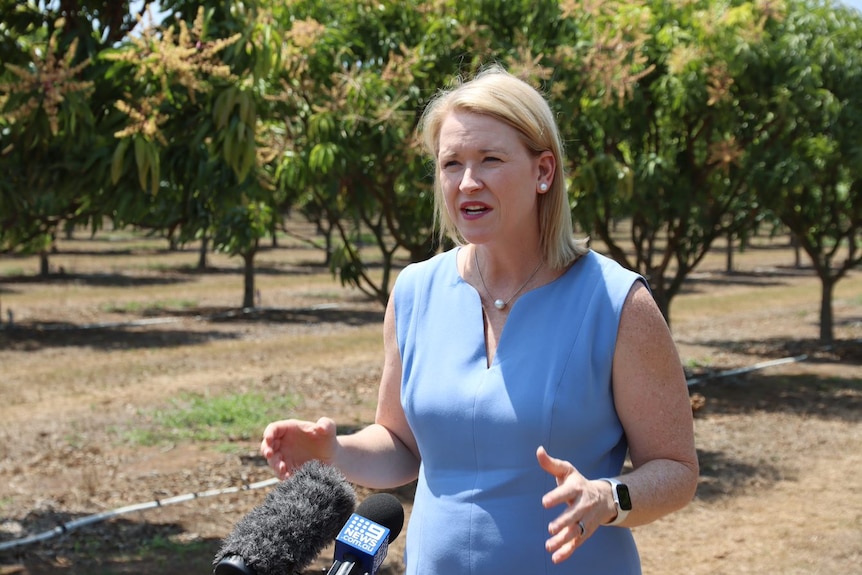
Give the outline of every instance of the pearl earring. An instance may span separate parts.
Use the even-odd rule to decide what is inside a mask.
[[[546,192],[548,189],[548,184],[543,182],[543,183],[540,184],[540,189],[542,192]]]

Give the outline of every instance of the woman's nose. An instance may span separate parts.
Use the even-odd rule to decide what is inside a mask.
[[[471,193],[481,188],[482,184],[481,180],[475,170],[469,167],[464,169],[459,188],[463,193]]]

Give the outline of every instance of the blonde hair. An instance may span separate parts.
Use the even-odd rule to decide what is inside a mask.
[[[574,239],[563,168],[563,146],[553,114],[545,98],[534,88],[497,65],[482,70],[471,80],[459,83],[453,88],[440,91],[425,109],[419,127],[425,149],[433,159],[435,168],[435,222],[439,228],[441,242],[447,237],[460,246],[465,243],[446,209],[438,176],[437,163],[441,126],[448,115],[458,110],[492,117],[514,128],[520,135],[528,150],[536,154],[549,151],[554,155],[556,162],[555,172],[549,191],[538,196],[538,212],[542,251],[547,265],[552,268],[562,269],[588,250],[586,240]]]

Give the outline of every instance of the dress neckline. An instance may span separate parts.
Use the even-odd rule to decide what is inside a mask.
[[[484,362],[486,370],[491,370],[497,363],[498,352],[505,341],[506,328],[513,313],[523,298],[530,298],[532,294],[553,286],[565,278],[576,268],[576,264],[583,259],[583,255],[576,258],[565,270],[552,280],[523,292],[506,308],[505,315],[497,316],[498,320],[492,325],[483,304],[480,288],[474,286],[463,277],[458,265],[458,254],[463,246],[459,246],[452,250],[452,258],[457,281],[470,288],[478,303],[480,314],[478,321],[481,325],[481,333]],[[487,329],[495,327],[496,341],[492,342],[489,338]],[[493,343],[493,350],[490,349],[489,343]]]

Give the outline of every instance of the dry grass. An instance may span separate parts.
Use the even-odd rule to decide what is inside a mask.
[[[32,277],[38,268],[36,258],[0,258],[0,299],[3,317],[12,309],[17,327],[0,331],[0,540],[54,526],[58,521],[148,499],[265,479],[271,474],[255,455],[256,440],[241,441],[227,454],[208,442],[142,446],[125,441],[123,432],[148,424],[146,414],[189,392],[213,396],[247,392],[300,398],[290,415],[309,419],[331,414],[346,429],[372,420],[381,358],[381,306],[342,286],[319,264],[323,255],[298,243],[263,252],[257,260],[261,310],[238,314],[242,282],[239,261],[211,254],[211,271],[196,272],[196,250],[165,251],[166,241],[121,232],[63,241],[51,259],[53,274],[47,281]],[[712,380],[697,389],[707,399],[695,422],[703,472],[697,498],[688,509],[637,531],[646,573],[851,573],[862,563],[862,510],[860,468],[862,385],[859,341],[862,337],[862,273],[857,271],[838,284],[835,294],[837,348],[826,350],[817,345],[819,284],[808,270],[794,270],[785,238],[763,239],[735,258],[735,273],[725,274],[721,245],[705,262],[672,305],[672,324],[683,361],[693,372],[708,373],[805,352],[812,359],[733,378]],[[219,541],[240,517],[261,500],[263,493],[243,493],[139,514],[0,556],[0,571],[18,569],[20,573],[146,573],[156,562],[161,573],[204,573]],[[388,562],[393,572],[400,565],[401,537]],[[127,322],[170,317],[165,323],[134,325]],[[398,492],[409,506],[410,488]]]

